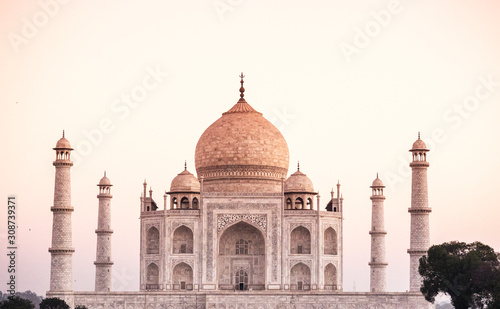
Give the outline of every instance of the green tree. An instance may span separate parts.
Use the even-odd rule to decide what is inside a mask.
[[[34,304],[30,301],[22,298],[16,295],[17,296],[9,296],[7,299],[0,302],[0,309],[32,309],[34,308]]]
[[[70,307],[68,306],[64,300],[57,298],[45,298],[40,304],[40,309],[69,309]]]
[[[419,272],[423,279],[423,284],[421,291],[427,301],[434,303],[435,298],[440,291],[450,295],[453,306],[457,309],[480,308],[500,308],[496,306],[500,301],[500,263],[498,254],[490,247],[479,242],[469,244],[454,241],[433,246],[428,250],[428,255],[420,258]]]

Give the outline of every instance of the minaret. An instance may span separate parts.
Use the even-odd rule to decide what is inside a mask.
[[[370,233],[371,237],[371,258],[369,263],[370,267],[370,292],[386,292],[386,268],[388,264],[386,260],[385,241],[385,236],[387,233],[384,226],[384,203],[385,197],[383,193],[384,186],[382,181],[379,179],[377,173],[377,177],[373,182],[371,187],[372,189],[372,195],[370,198],[372,201],[372,224]]]
[[[56,295],[61,298],[67,298],[63,296],[72,293],[72,256],[75,250],[72,246],[72,230],[71,215],[74,209],[71,205],[71,192],[70,169],[73,163],[70,159],[72,149],[69,142],[64,136],[63,130],[63,136],[57,143],[55,148],[53,148],[56,152],[56,160],[52,163],[55,167],[55,178],[54,205],[50,208],[53,213],[52,242],[49,252],[51,253],[51,262],[50,289],[48,293],[51,297]]]
[[[420,257],[427,254],[427,251],[430,245],[429,216],[431,209],[428,204],[427,169],[430,165],[426,160],[427,151],[425,143],[420,138],[420,132],[417,140],[410,151],[412,154],[412,161],[410,164],[412,171],[412,181],[411,206],[408,211],[411,215],[410,246],[408,250],[410,257],[410,292],[419,292],[422,282],[421,276],[418,271]]]
[[[106,172],[104,172],[104,176],[100,181],[98,185],[99,189],[99,193],[96,197],[99,199],[98,220],[97,228],[95,231],[97,238],[96,261],[93,263],[96,265],[95,288],[95,292],[107,292],[111,290],[111,270],[113,263],[111,260],[111,236],[113,232],[110,227],[111,221],[111,211],[110,204],[112,196],[110,190],[112,185],[110,181],[106,176]]]

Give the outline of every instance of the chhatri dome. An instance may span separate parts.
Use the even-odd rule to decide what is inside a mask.
[[[106,176],[106,172],[104,172],[104,175],[99,182],[98,186],[112,186],[112,185],[109,178]]]
[[[247,103],[244,98],[243,77],[242,73],[241,77],[240,100],[204,131],[197,144],[195,154],[196,171],[199,178],[206,182],[208,186],[213,185],[217,182],[218,186],[208,189],[214,191],[246,191],[244,183],[235,188],[234,181],[231,188],[221,184],[226,180],[230,179],[234,180],[243,178],[253,183],[258,182],[262,184],[262,180],[272,181],[280,181],[286,177],[289,164],[289,153],[287,143],[278,129]],[[252,191],[259,188],[247,188]],[[270,191],[280,190],[276,187]]]
[[[287,193],[293,192],[310,193],[315,193],[312,181],[310,180],[308,176],[300,171],[300,167],[298,163],[296,172],[291,175],[285,182],[284,187],[284,192]]]
[[[60,138],[56,144],[56,147],[53,149],[68,149],[73,150],[70,145],[70,142],[65,138],[65,134],[63,129],[63,134],[62,138]]]
[[[427,147],[423,140],[420,139],[420,131],[418,134],[418,139],[414,142],[412,146],[412,150],[427,150]]]
[[[372,182],[372,186],[370,187],[384,187],[383,183],[381,179],[379,179],[378,174],[377,172],[377,178]]]
[[[191,173],[187,170],[187,167],[185,163],[185,168],[183,172],[180,173],[172,180],[170,188],[170,192],[200,192],[200,185],[198,179]]]

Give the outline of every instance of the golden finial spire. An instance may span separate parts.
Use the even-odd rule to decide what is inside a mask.
[[[300,162],[298,161],[297,167],[297,171],[300,171]]]
[[[62,136],[64,139],[65,135],[65,130],[63,130],[63,136]]]
[[[185,164],[184,165],[186,171],[187,169],[187,160],[185,160]]]
[[[418,139],[420,139],[420,130],[418,133]]]

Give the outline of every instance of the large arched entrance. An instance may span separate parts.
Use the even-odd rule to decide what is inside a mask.
[[[219,242],[218,267],[219,289],[232,290],[265,289],[265,274],[266,270],[265,259],[265,238],[259,229],[245,222],[240,222],[231,226],[224,231],[220,237]]]

